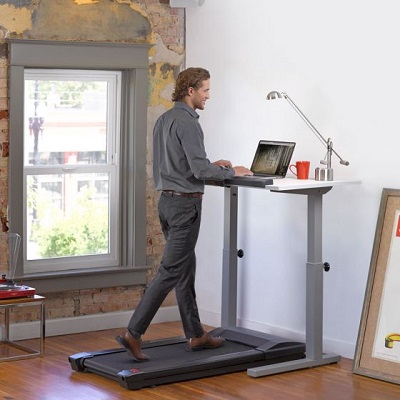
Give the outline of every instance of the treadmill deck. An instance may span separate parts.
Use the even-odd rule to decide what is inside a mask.
[[[151,357],[150,361],[141,363],[133,361],[124,348],[78,353],[70,356],[69,361],[73,370],[81,372],[91,372],[119,382],[121,386],[131,390],[146,387],[246,370],[253,367],[261,366],[300,359],[305,357],[305,344],[242,328],[217,328],[210,332],[213,336],[222,336],[227,340],[221,348],[191,352],[185,350],[186,339],[182,337],[143,342],[142,348],[145,353]]]

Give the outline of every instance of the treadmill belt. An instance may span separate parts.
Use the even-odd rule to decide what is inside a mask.
[[[96,365],[103,365],[107,364],[108,368],[117,371],[124,369],[130,369],[134,366],[140,366],[140,370],[148,372],[165,370],[166,369],[197,365],[202,364],[206,361],[208,363],[211,359],[220,358],[228,360],[233,357],[237,357],[238,352],[253,351],[251,347],[244,345],[226,341],[224,346],[216,349],[191,352],[185,350],[185,343],[178,343],[167,346],[159,346],[148,348],[143,347],[143,352],[150,357],[150,361],[142,363],[135,362],[124,349],[115,349],[113,353],[98,356],[90,360],[90,364],[93,368]]]
[[[140,389],[145,387],[246,370],[248,368],[304,358],[305,347],[303,343],[289,342],[285,339],[280,341],[274,336],[271,340],[265,339],[266,334],[250,331],[238,333],[219,329],[218,334],[226,338],[224,345],[216,349],[191,352],[185,350],[186,341],[183,337],[144,342],[142,348],[144,353],[150,356],[150,361],[141,363],[133,361],[124,348],[112,349],[89,353],[79,353],[69,357],[72,369],[82,372],[91,372],[114,380],[127,389]]]

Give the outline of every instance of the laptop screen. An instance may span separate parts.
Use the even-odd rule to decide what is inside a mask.
[[[272,141],[264,140],[260,140],[252,163],[251,170],[255,175],[268,176],[273,175],[285,177],[295,148],[295,142]]]

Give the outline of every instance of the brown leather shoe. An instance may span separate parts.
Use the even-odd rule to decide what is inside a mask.
[[[217,348],[223,345],[225,341],[225,339],[221,337],[214,337],[210,336],[206,331],[201,337],[197,338],[190,338],[186,346],[186,350],[191,351],[197,351],[205,349],[212,349]]]
[[[122,335],[120,335],[115,338],[118,343],[125,348],[130,356],[136,361],[140,362],[144,362],[150,360],[150,357],[145,354],[141,352],[141,340],[136,339],[131,335],[129,331],[127,331]]]

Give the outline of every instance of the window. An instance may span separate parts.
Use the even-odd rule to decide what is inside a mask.
[[[121,71],[54,70],[42,69],[25,69],[24,74],[24,187],[25,191],[23,209],[26,252],[25,269],[26,273],[76,269],[119,265],[118,243],[120,222],[118,213],[113,212],[119,203],[118,147],[120,130],[120,116]]]
[[[44,292],[51,291],[145,283],[146,224],[145,211],[146,116],[147,112],[147,46],[95,44],[10,40],[10,144],[9,209],[10,231],[21,234],[21,249],[16,270],[16,277]]]

